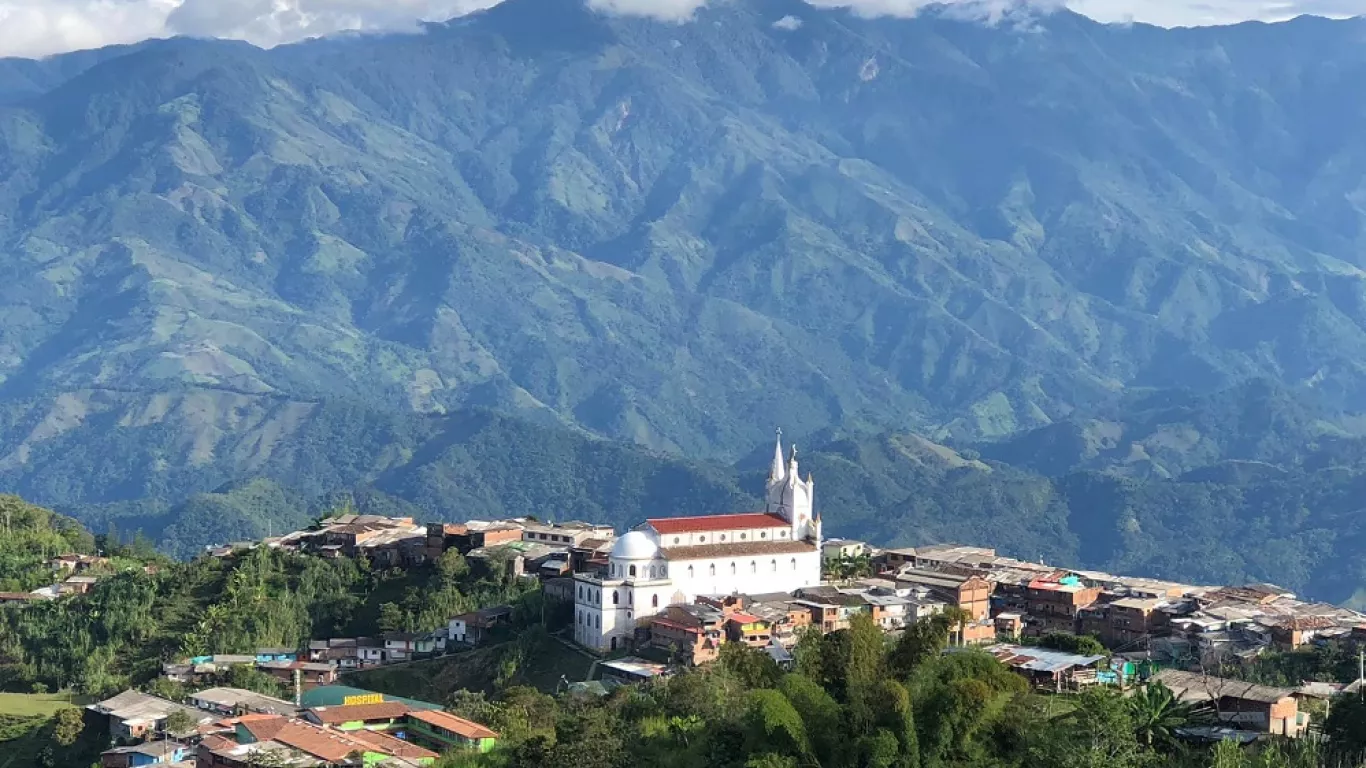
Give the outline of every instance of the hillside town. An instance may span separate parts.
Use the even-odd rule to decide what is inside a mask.
[[[1158,680],[1185,702],[1214,704],[1220,721],[1202,729],[1221,738],[1299,737],[1311,732],[1310,705],[1362,687],[1317,680],[1282,689],[1245,682],[1220,673],[1270,650],[1291,651],[1333,640],[1353,649],[1366,648],[1366,614],[1306,600],[1270,583],[1209,587],[1017,560],[989,548],[947,544],[881,549],[860,541],[823,537],[823,519],[814,506],[814,477],[801,478],[795,448],[785,454],[780,441],[775,447],[763,511],[701,517],[653,518],[620,535],[608,526],[527,518],[419,524],[410,519],[346,513],[281,536],[211,548],[206,556],[231,559],[260,546],[328,558],[359,558],[387,568],[419,568],[452,550],[539,588],[547,600],[573,610],[558,639],[595,659],[591,680],[564,682],[597,694],[717,661],[727,643],[755,649],[789,670],[803,636],[839,632],[863,615],[890,638],[938,618],[948,654],[979,647],[1040,691],[1064,696],[1102,685],[1124,690]],[[269,752],[289,766],[360,765],[400,768],[429,764],[446,750],[491,750],[499,735],[485,725],[443,711],[440,705],[348,687],[342,677],[351,672],[459,653],[510,639],[513,606],[497,605],[450,617],[444,626],[429,632],[389,632],[370,637],[318,637],[299,648],[262,648],[246,654],[217,654],[167,660],[160,677],[193,692],[180,701],[131,689],[86,708],[106,724],[114,746],[102,755],[105,768],[157,765],[226,768],[255,765]],[[101,557],[66,555],[51,560],[57,586],[12,600],[54,600],[100,579]],[[295,694],[291,701],[221,684],[228,672],[248,668]]]

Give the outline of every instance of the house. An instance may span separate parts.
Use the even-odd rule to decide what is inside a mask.
[[[304,689],[334,683],[337,678],[337,664],[294,661],[296,662],[279,661],[281,662],[267,662],[256,665],[257,669],[291,686],[297,682]]]
[[[101,768],[137,768],[141,766],[168,765],[186,760],[193,755],[193,750],[189,746],[173,740],[143,742],[137,745],[116,747],[101,753]]]
[[[868,546],[865,542],[838,538],[832,538],[823,542],[821,551],[823,561],[827,562],[848,559],[852,559],[868,554]]]
[[[1236,680],[1175,670],[1162,670],[1151,677],[1149,682],[1160,682],[1168,688],[1182,701],[1190,703],[1207,703],[1214,707],[1218,720],[1235,727],[1255,732],[1296,738],[1306,733],[1309,725],[1309,716],[1299,711],[1295,690],[1257,685]]]
[[[1103,643],[1112,648],[1130,647],[1142,639],[1150,636],[1158,626],[1158,609],[1167,601],[1159,598],[1143,598],[1129,597],[1106,603],[1095,603],[1079,610],[1079,631],[1083,634],[1093,634],[1099,637]]]
[[[574,599],[574,580],[569,577],[555,577],[542,580],[543,594],[547,599],[564,603],[572,603]]]
[[[147,694],[132,690],[128,690],[108,699],[86,706],[87,711],[107,719],[109,732],[112,738],[128,740],[143,739],[163,731],[166,718],[175,711],[185,712],[195,724],[211,722],[215,717],[200,710]]]
[[[431,644],[429,639],[424,643],[425,634],[404,632],[389,632],[381,636],[384,645],[385,657],[388,662],[399,662],[411,659],[421,644],[424,648],[426,653],[431,653]]]
[[[198,766],[233,768],[276,763],[275,759],[264,757],[269,754],[302,756],[303,760],[285,761],[291,765],[313,766],[356,765],[374,765],[393,758],[401,758],[410,764],[427,765],[439,756],[434,752],[384,733],[362,729],[344,730],[326,727],[304,720],[264,715],[250,715],[225,722],[232,730],[204,736],[198,751]]]
[[[80,573],[95,568],[108,567],[110,562],[108,558],[83,554],[64,554],[53,558],[47,563],[55,570],[71,573]]]
[[[276,661],[281,661],[292,662],[298,660],[298,653],[295,649],[275,648],[264,648],[257,650],[255,657],[256,663],[262,663]]]
[[[896,585],[914,588],[926,588],[930,594],[963,611],[975,621],[980,621],[989,617],[991,596],[993,589],[992,584],[981,576],[956,574],[913,568],[903,568],[895,573]]]
[[[536,542],[571,549],[579,547],[588,540],[605,541],[616,537],[613,527],[596,525],[576,521],[560,524],[528,522],[523,529],[522,540],[530,542]]]
[[[752,648],[764,648],[771,644],[773,639],[769,622],[751,614],[738,612],[734,612],[727,617],[725,625],[727,640],[733,642],[740,642]]]
[[[1063,575],[1031,580],[1024,589],[1025,611],[1028,617],[1027,624],[1031,632],[1041,635],[1057,632],[1076,634],[1079,630],[1080,611],[1096,602],[1101,592],[1100,587],[1086,587],[1076,576]]]
[[[518,521],[470,521],[464,524],[440,523],[429,523],[426,528],[426,557],[433,561],[450,548],[465,554],[476,549],[522,540],[524,524]]]
[[[425,744],[439,751],[446,751],[454,749],[464,749],[486,752],[493,748],[498,737],[497,733],[478,723],[438,710],[416,710],[409,713],[406,718],[408,735],[413,741]]]
[[[376,703],[356,704],[326,707],[317,707],[308,709],[303,716],[309,722],[346,731],[363,729],[378,730],[389,730],[401,726],[401,721],[412,709],[409,705],[398,701],[383,701]]]
[[[242,689],[227,687],[215,687],[191,694],[188,699],[193,706],[223,716],[237,716],[251,713],[294,716],[299,710],[291,702]]]
[[[512,615],[512,606],[496,606],[458,616],[450,620],[448,628],[449,641],[471,645],[479,645],[486,641],[497,628],[510,622]]]
[[[1007,644],[997,644],[983,649],[1004,665],[1026,678],[1036,687],[1055,692],[1074,691],[1099,683],[1099,665],[1106,658],[1102,655],[1087,656],[1048,649]],[[959,650],[950,647],[949,651]]]
[[[96,576],[81,575],[72,575],[61,582],[58,588],[59,594],[87,594],[99,580]]]
[[[717,630],[705,630],[700,625],[672,620],[664,616],[657,616],[648,618],[649,647],[662,649],[670,658],[694,667],[717,659],[722,641],[721,633]]]
[[[1023,627],[1023,616],[1018,613],[1007,613],[999,613],[994,620],[997,637],[1006,638],[1013,640],[1020,637]]]

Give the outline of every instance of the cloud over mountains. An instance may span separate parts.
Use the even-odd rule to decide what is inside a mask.
[[[495,4],[499,0],[0,0],[0,56],[37,56],[166,36],[185,35],[242,39],[265,47],[343,31],[386,31],[414,29],[419,22],[451,18]],[[1305,13],[1338,16],[1366,14],[1366,0],[1066,0],[1067,7],[1101,21],[1137,21],[1169,26],[1218,24],[1249,20],[1278,20]],[[605,12],[648,15],[684,21],[708,0],[587,0]],[[926,0],[816,0],[816,4],[851,6],[871,14],[913,14],[931,3]],[[1060,5],[1064,0],[949,0],[990,18],[1005,7],[1022,4]]]

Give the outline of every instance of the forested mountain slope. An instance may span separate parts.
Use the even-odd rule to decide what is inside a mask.
[[[1047,423],[1141,385],[1210,391],[1258,375],[1349,409],[1366,402],[1361,190],[1366,113],[1348,94],[1366,71],[1365,22],[1316,20],[1195,30],[1103,26],[1066,12],[987,25],[939,16],[867,19],[786,0],[722,2],[684,25],[595,14],[566,1],[512,0],[492,10],[413,34],[320,41],[265,51],[232,42],[175,40],[36,63],[3,62],[6,102],[0,110],[0,269],[15,277],[0,288],[0,397],[29,403],[28,419],[110,406],[119,421],[160,418],[167,392],[260,419],[263,396],[305,403],[339,396],[406,411],[473,405],[543,412],[596,433],[696,455],[735,454],[780,422],[799,434],[832,424],[931,428],[966,437],[995,436]]]

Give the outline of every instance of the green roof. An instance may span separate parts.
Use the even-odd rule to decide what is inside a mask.
[[[346,697],[376,694],[378,692],[342,685],[326,685],[305,691],[301,698],[302,707],[309,708],[331,706],[342,706]],[[442,710],[440,705],[418,700],[384,694],[380,694],[385,701],[397,701],[417,709]]]

